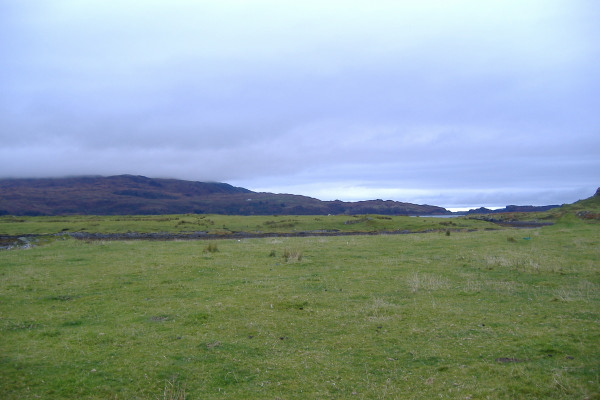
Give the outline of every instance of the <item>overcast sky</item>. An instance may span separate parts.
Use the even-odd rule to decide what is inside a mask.
[[[96,0],[0,0],[0,177],[34,177],[131,174],[229,183],[253,190],[307,195],[325,200],[389,199],[448,207],[561,204],[591,196],[600,184],[600,4],[597,0],[165,0],[122,0],[115,2]]]

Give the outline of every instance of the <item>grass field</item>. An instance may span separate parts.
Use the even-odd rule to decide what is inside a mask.
[[[275,238],[205,241],[82,241],[59,237],[28,249],[0,250],[0,399],[477,399],[600,399],[600,230],[597,223],[566,216],[553,226],[523,230],[485,230],[485,221],[457,220],[435,232],[404,235]],[[356,229],[363,223],[401,227],[403,219],[369,219],[345,225],[352,217],[238,217],[164,216],[162,221],[144,222],[133,217],[120,226],[117,217],[52,217],[0,221],[2,234],[49,233],[95,227],[97,231],[170,231],[184,230],[187,220],[195,231],[205,218],[213,221],[212,229],[263,230],[267,222],[282,229]],[[440,227],[441,220],[412,218],[413,232]],[[335,223],[325,226],[326,218],[335,218]]]
[[[277,233],[292,232],[334,230],[341,232],[374,232],[404,230],[414,232],[437,230],[449,230],[498,229],[498,226],[488,222],[472,219],[419,218],[403,216],[357,215],[353,216],[343,215],[319,216],[251,216],[205,215],[189,214],[185,215],[107,216],[76,216],[24,217],[0,216],[0,235],[53,234],[57,233],[82,232],[99,233],[160,232],[175,233],[200,231],[225,236],[234,232],[258,233],[271,232]]]

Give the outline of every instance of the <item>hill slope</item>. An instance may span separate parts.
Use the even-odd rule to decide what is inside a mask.
[[[600,221],[600,188],[598,188],[594,195],[588,198],[580,200],[572,204],[564,205],[559,209],[553,210],[555,217],[560,217],[569,213],[573,213],[583,219]]]
[[[93,215],[180,214],[184,213],[254,215],[288,214],[292,215],[345,214],[429,215],[450,213],[442,207],[378,200],[355,202],[323,201],[305,196],[285,194],[261,193],[223,183],[197,182],[172,179],[158,179],[128,175],[106,177],[79,177],[32,179],[0,179],[0,215],[66,215],[70,214]]]

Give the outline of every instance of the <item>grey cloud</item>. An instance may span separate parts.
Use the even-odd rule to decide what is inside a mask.
[[[460,203],[460,197],[489,201],[510,189],[524,198],[553,192],[565,197],[596,185],[600,129],[596,99],[600,81],[595,71],[600,56],[596,23],[600,8],[587,1],[481,1],[467,0],[407,2],[362,0],[317,2],[235,1],[122,2],[115,4],[63,0],[0,4],[0,34],[9,39],[2,42],[0,110],[0,175],[29,176],[131,173],[199,180],[225,180],[251,188],[270,188],[276,191],[305,190],[342,198],[356,194],[382,193],[405,201],[424,199]],[[431,197],[436,188],[447,194]]]

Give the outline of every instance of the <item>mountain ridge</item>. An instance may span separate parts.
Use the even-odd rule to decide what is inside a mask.
[[[362,214],[407,215],[444,215],[452,213],[443,207],[414,204],[382,199],[353,202],[325,201],[300,195],[257,192],[219,182],[203,182],[161,178],[152,178],[136,175],[116,175],[112,176],[75,176],[59,178],[12,178],[0,179],[0,215],[114,215],[181,214],[190,213],[207,214],[262,215],[284,214],[295,215]]]

